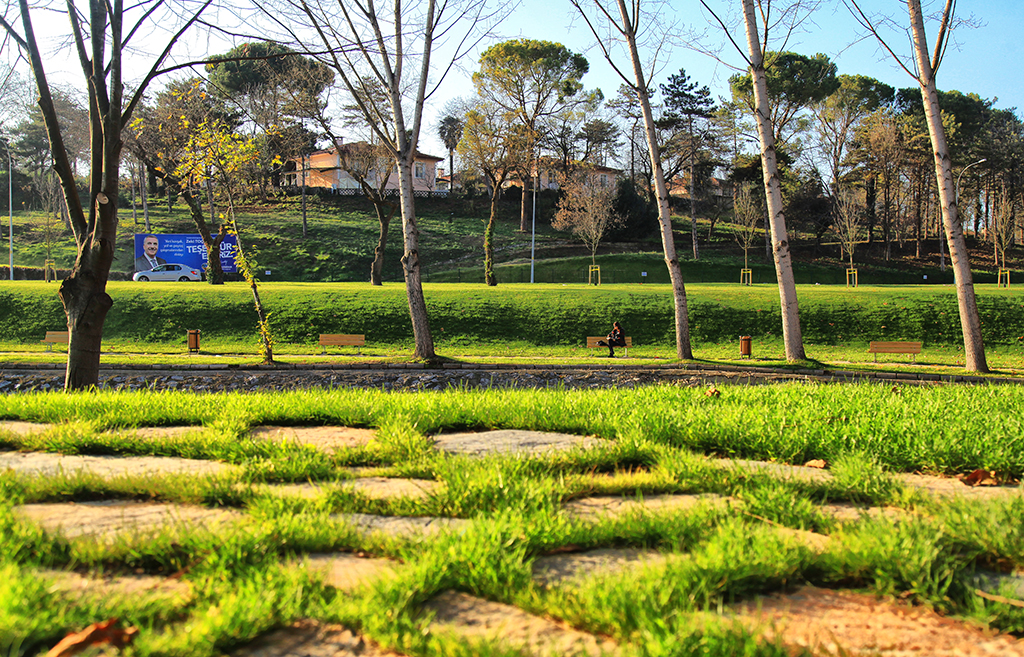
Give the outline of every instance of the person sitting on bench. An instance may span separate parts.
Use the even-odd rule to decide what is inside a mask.
[[[604,340],[597,342],[601,346],[607,346],[609,349],[609,358],[614,357],[614,346],[626,346],[625,338],[625,334],[619,322],[615,320],[612,330]]]

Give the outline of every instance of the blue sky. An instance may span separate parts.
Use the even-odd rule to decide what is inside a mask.
[[[1013,72],[1013,61],[1021,62],[1024,49],[1024,3],[1019,0],[994,0],[975,2],[962,0],[957,5],[958,16],[974,16],[977,27],[962,26],[955,33],[955,48],[950,48],[938,75],[939,89],[975,93],[987,99],[999,98],[995,107],[1024,109],[1024,86]],[[787,49],[805,54],[824,53],[836,62],[840,73],[869,75],[898,88],[915,86],[914,80],[895,64],[873,39],[860,39],[860,27],[839,1],[825,1],[814,15],[805,32],[794,36]],[[490,42],[519,37],[556,41],[587,56],[592,68],[583,81],[588,89],[600,87],[608,99],[616,93],[620,80],[593,45],[593,38],[586,26],[574,19],[572,6],[564,0],[522,0],[518,7],[498,29],[499,37]],[[709,57],[681,47],[675,47],[665,59],[663,72],[655,82],[664,82],[670,74],[684,68],[690,77],[710,87],[716,96],[728,95],[727,81],[733,70]],[[451,73],[433,104],[436,112],[449,97],[473,95],[468,75],[476,65],[476,59],[464,62],[468,71]],[[675,0],[676,17],[694,30],[710,27],[698,0]],[[863,0],[862,7],[869,12],[885,11],[906,22],[906,3],[902,0]],[[431,129],[425,129],[423,150],[443,152]],[[711,7],[739,8],[739,0],[709,0]],[[909,41],[896,34],[891,45],[909,55]],[[732,65],[742,64],[738,55],[725,51],[722,58]],[[929,36],[933,38],[935,25],[930,25]],[[942,9],[934,0],[931,8]]]

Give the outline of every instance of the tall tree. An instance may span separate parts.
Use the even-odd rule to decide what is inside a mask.
[[[897,54],[877,28],[877,21],[866,14],[855,0],[844,0],[863,27],[870,31],[897,62],[919,85],[933,151],[935,173],[944,228],[953,269],[964,342],[965,366],[968,371],[987,372],[988,369],[968,253],[959,216],[951,158],[943,123],[936,83],[936,76],[947,48],[955,22],[955,0],[946,0],[940,21],[933,52],[929,53],[928,39],[920,0],[907,0],[910,33],[912,37],[912,63],[906,61]]]
[[[661,90],[664,96],[664,107],[661,123],[676,126],[684,126],[686,139],[676,145],[682,149],[689,168],[689,199],[691,222],[691,237],[694,260],[699,259],[696,211],[696,158],[712,134],[710,120],[713,114],[715,105],[708,87],[691,80],[684,69],[680,69],[679,74],[670,75],[668,84],[661,85]]]
[[[456,150],[463,135],[463,131],[465,124],[463,118],[449,114],[443,117],[438,125],[438,135],[441,139],[449,153],[449,188],[453,193],[455,180],[454,155]]]
[[[603,55],[629,90],[636,96],[638,106],[642,115],[658,206],[658,212],[664,255],[672,286],[674,303],[677,358],[693,359],[687,312],[687,296],[673,236],[668,188],[664,172],[655,119],[651,107],[650,94],[653,72],[657,69],[656,60],[664,45],[664,41],[643,41],[647,39],[665,38],[671,30],[659,24],[659,9],[667,8],[666,3],[638,0],[599,0],[570,0],[590,29]],[[620,66],[613,48],[622,47],[628,52],[629,68],[624,63]],[[651,53],[652,60],[645,64],[641,56],[641,46]],[[593,14],[587,11],[591,6]]]
[[[744,60],[747,71],[746,76],[733,77],[733,90],[748,84],[742,80],[748,79],[751,92],[749,106],[752,110],[757,129],[772,251],[779,286],[785,353],[789,361],[803,360],[805,356],[799,317],[799,310],[786,223],[776,147],[780,137],[785,132],[776,127],[773,117],[778,119],[785,125],[794,118],[797,108],[819,92],[803,91],[803,84],[776,96],[779,101],[791,95],[796,102],[785,101],[785,107],[773,106],[769,86],[769,68],[777,61],[796,63],[798,59],[773,55],[767,45],[780,29],[786,38],[804,20],[817,3],[798,0],[741,0],[746,48],[741,47],[728,26],[710,7],[706,0],[700,2],[721,27]],[[813,65],[806,68],[813,73],[800,76],[809,80],[811,89],[820,89],[829,69],[834,80],[834,69],[817,58]],[[777,70],[772,76],[779,78]]]
[[[602,184],[599,178],[590,167],[582,166],[576,170],[562,176],[560,180],[560,187],[563,193],[557,204],[557,211],[551,226],[557,230],[568,231],[580,239],[591,250],[592,264],[596,264],[596,252],[607,231],[622,220],[614,212],[615,188],[612,184]]]
[[[814,117],[814,128],[816,133],[818,149],[821,154],[827,174],[827,184],[832,195],[838,192],[841,179],[848,169],[846,163],[847,155],[855,126],[870,113],[892,103],[895,91],[892,87],[870,77],[859,75],[839,75],[839,89],[823,100],[812,105],[811,110]]]
[[[520,231],[528,231],[526,181],[532,181],[540,123],[564,107],[579,100],[583,86],[580,80],[589,69],[589,64],[583,56],[572,52],[561,44],[527,39],[515,39],[490,46],[480,57],[480,70],[473,74],[473,81],[480,97],[513,114],[524,127],[528,140],[525,145],[524,170],[518,173],[523,185],[520,219]]]
[[[129,123],[150,82],[156,77],[174,44],[199,18],[211,2],[207,0],[180,23],[176,12],[164,8],[161,0],[146,0],[126,8],[122,0],[69,0],[65,8],[75,55],[84,78],[88,82],[90,141],[88,209],[82,204],[43,58],[44,46],[37,38],[32,13],[57,10],[53,7],[31,9],[28,0],[19,0],[0,16],[0,26],[28,59],[36,85],[53,158],[53,167],[61,182],[77,248],[76,261],[69,276],[62,281],[59,292],[66,313],[70,338],[64,388],[79,389],[97,385],[104,322],[113,302],[105,289],[116,247],[117,205],[123,128]],[[143,59],[143,43],[138,43],[156,23],[171,30],[144,78],[129,93],[124,87],[125,57],[130,50],[135,61]]]
[[[395,162],[398,172],[404,243],[403,268],[417,359],[435,359],[435,350],[424,296],[413,188],[413,169],[432,69],[435,40],[449,47],[449,69],[476,44],[476,36],[486,30],[494,16],[487,15],[484,0],[434,0],[408,5],[398,0],[382,8],[371,2],[310,3],[305,0],[257,1],[257,6],[295,41],[297,50],[315,57],[337,75],[362,113],[381,146]],[[386,90],[392,124],[382,122],[375,104],[366,103],[368,80]],[[406,76],[407,64],[414,68],[415,74]],[[433,84],[441,84],[442,74]]]
[[[494,269],[494,231],[496,223],[498,202],[507,179],[523,166],[523,155],[524,128],[513,115],[481,100],[479,105],[467,113],[463,135],[458,148],[466,164],[484,173],[491,197],[489,218],[484,233],[484,282],[489,286],[497,285]]]

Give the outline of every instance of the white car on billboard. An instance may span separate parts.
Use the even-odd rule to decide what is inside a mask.
[[[201,271],[182,264],[174,263],[165,263],[157,266],[150,270],[141,271],[134,274],[133,280],[142,282],[155,281],[200,281],[202,277]]]

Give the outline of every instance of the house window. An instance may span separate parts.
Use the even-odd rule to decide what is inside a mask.
[[[415,178],[420,179],[424,179],[426,176],[425,165],[419,161],[414,164],[414,174]]]

